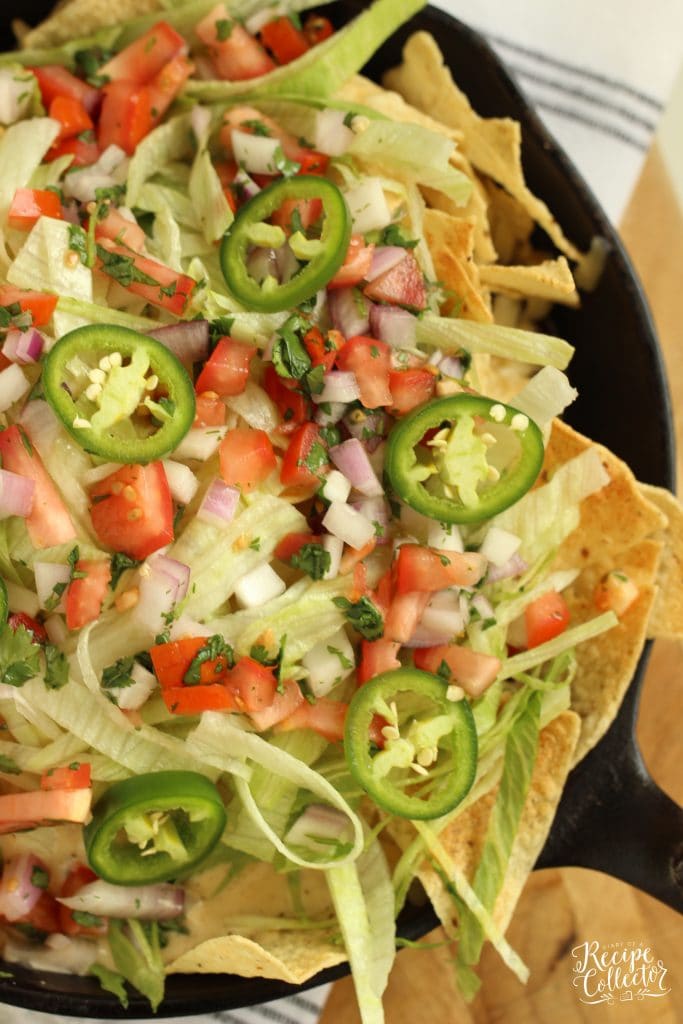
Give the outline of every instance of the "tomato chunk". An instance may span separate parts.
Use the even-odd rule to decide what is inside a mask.
[[[77,762],[72,765],[54,768],[42,774],[40,781],[41,789],[47,791],[58,790],[81,789],[88,788],[91,784],[91,769],[90,764]]]
[[[429,593],[421,591],[411,591],[404,593],[398,593],[393,597],[385,618],[384,639],[406,644],[410,640],[429,601]]]
[[[262,710],[250,712],[250,717],[256,728],[260,732],[264,731],[287,718],[295,712],[297,708],[304,703],[305,699],[297,682],[292,679],[287,679],[281,685],[282,692],[276,692],[270,705]]]
[[[326,372],[332,369],[338,354],[347,341],[340,332],[331,328],[324,337],[319,328],[313,327],[305,335],[303,341],[313,367],[322,365]]]
[[[408,251],[400,262],[379,276],[364,288],[364,294],[372,300],[409,307],[413,309],[421,310],[426,307],[426,289],[423,275],[413,254]]]
[[[163,464],[159,461],[143,465],[131,464],[123,466],[96,484],[90,491],[92,524],[97,536],[107,547],[141,560],[173,540],[173,503]]]
[[[296,382],[289,382],[279,376],[270,363],[265,369],[263,381],[263,387],[278,409],[283,420],[280,431],[284,433],[291,433],[300,425],[310,419],[311,408],[309,399],[293,386],[290,386]]]
[[[417,668],[436,674],[442,674],[447,670],[453,682],[460,686],[471,696],[477,697],[494,682],[501,668],[501,660],[494,656],[475,651],[466,647],[451,643],[415,651],[414,662]]]
[[[413,591],[432,592],[452,586],[473,586],[483,577],[487,564],[485,558],[477,552],[440,551],[415,544],[404,544],[399,547],[396,563],[396,588],[398,593],[405,593]]]
[[[569,608],[564,597],[558,591],[549,591],[531,603],[525,610],[525,621],[527,636],[527,648],[532,648],[551,640],[565,631],[569,624],[571,616]]]
[[[136,271],[156,282],[152,284],[135,281],[126,286],[130,292],[141,296],[148,302],[161,308],[166,309],[178,316],[182,315],[195,287],[195,281],[187,275],[178,272],[157,261],[144,256],[117,245],[107,238],[102,238],[99,244],[109,252],[131,260]],[[106,265],[98,258],[98,268],[106,273]]]
[[[285,562],[289,562],[293,556],[299,552],[304,545],[309,544],[321,543],[321,538],[310,532],[292,532],[285,535],[278,543],[275,549],[274,556]]]
[[[324,697],[318,697],[314,704],[304,700],[292,714],[277,724],[276,732],[290,731],[296,729],[311,729],[331,742],[341,742],[344,737],[344,730],[348,704],[344,702]]]
[[[64,822],[83,823],[89,816],[92,797],[91,788],[46,791],[40,790],[0,795],[0,832],[5,830],[6,824],[15,824],[19,827],[38,822]]]
[[[25,519],[28,533],[34,548],[44,548],[70,542],[76,538],[77,534],[69,513],[56,487],[26,433],[18,425],[13,425],[0,432],[0,458],[5,469],[34,481],[35,486],[31,514]]]
[[[365,683],[370,679],[384,672],[399,668],[401,664],[397,656],[400,646],[398,642],[383,638],[373,641],[361,640],[361,657],[357,672],[357,680],[359,684]]]
[[[635,601],[639,594],[639,589],[636,583],[626,574],[620,570],[612,570],[601,579],[594,593],[594,602],[597,609],[602,612],[613,610],[618,617],[622,616]]]
[[[361,335],[348,339],[346,344],[337,355],[336,362],[339,369],[354,372],[358,382],[362,402],[365,407],[373,409],[382,406],[390,406],[393,400],[389,386],[389,375],[391,367],[391,349],[389,344]]]
[[[219,77],[227,80],[247,80],[267,73],[276,66],[261,44],[238,22],[230,17],[225,4],[219,4],[197,25],[195,31],[200,40],[206,45],[213,64]]]
[[[392,396],[391,413],[403,415],[432,398],[435,390],[436,378],[434,374],[425,368],[408,368],[403,370],[391,370],[389,374],[389,386]]]
[[[309,44],[302,30],[298,29],[289,17],[283,16],[267,23],[260,31],[261,41],[280,65],[287,64],[299,57],[309,49]]]
[[[238,427],[228,432],[220,445],[219,454],[221,476],[226,483],[239,486],[245,491],[251,491],[261,482],[267,478],[277,465],[275,454],[270,440],[265,432],[247,427]]]
[[[54,99],[60,96],[72,98],[78,100],[89,114],[93,114],[100,102],[101,95],[98,89],[74,75],[61,65],[45,65],[38,67],[29,68],[37,78],[44,106],[48,109]]]
[[[33,325],[39,327],[48,324],[56,307],[58,296],[42,292],[22,290],[11,285],[0,285],[0,306],[6,306],[18,304],[23,312],[29,311],[32,315]]]
[[[219,683],[214,684],[173,687],[162,689],[162,696],[167,709],[174,714],[191,716],[200,714],[206,711],[225,711],[229,712],[238,710],[235,696],[230,689]]]
[[[62,219],[62,209],[59,195],[51,190],[20,188],[15,191],[8,214],[9,226],[21,230],[30,229],[42,215],[57,219]]]
[[[320,437],[320,428],[315,424],[310,422],[301,425],[292,435],[289,446],[284,456],[280,476],[281,482],[287,487],[311,487],[319,485],[322,478],[328,471],[330,464],[327,450]]]
[[[111,81],[125,80],[135,85],[143,85],[152,80],[173,58],[187,51],[187,46],[183,37],[167,21],[160,21],[141,36],[118,53],[100,69],[100,74],[108,77]]]
[[[153,667],[162,689],[179,688],[184,685],[184,678],[197,654],[206,644],[206,637],[184,637],[178,640],[153,646],[150,651]],[[201,662],[199,674],[199,684],[206,685],[223,682],[227,676],[229,665],[227,658],[222,655],[217,658]]]
[[[345,260],[341,267],[327,285],[331,289],[354,286],[365,280],[371,266],[375,248],[375,244],[366,244],[362,234],[352,234]]]
[[[132,155],[140,141],[147,135],[154,125],[151,94],[145,88],[125,79],[111,81],[103,89],[104,97],[97,132],[99,146],[104,150],[111,145],[116,145],[125,151],[128,155]]]
[[[111,577],[110,561],[78,560],[75,566],[76,574],[84,573],[83,578],[74,578],[68,585],[64,598],[67,629],[72,630],[79,629],[98,618],[106,595]]]
[[[225,404],[220,397],[215,392],[207,391],[197,394],[196,399],[196,411],[195,420],[193,424],[194,427],[213,427],[225,425],[227,410]]]
[[[72,167],[81,167],[90,165],[97,161],[100,154],[100,150],[93,133],[93,138],[81,138],[75,137],[57,143],[51,147],[45,159],[50,161],[55,160],[62,156],[69,155],[73,156]]]
[[[274,666],[265,666],[251,657],[243,656],[230,671],[227,681],[227,686],[235,695],[239,707],[249,712],[258,712],[270,707],[276,695],[277,683]]]
[[[328,38],[335,32],[332,23],[328,18],[318,15],[310,15],[303,24],[303,31],[308,41],[310,46],[314,46]]]
[[[60,123],[61,127],[58,141],[69,139],[93,128],[93,122],[87,111],[80,100],[70,96],[56,96],[49,105],[49,116]]]
[[[114,207],[110,207],[105,217],[96,224],[95,235],[98,241],[105,238],[140,253],[144,247],[146,239],[145,232],[138,224],[123,217]]]
[[[188,58],[181,54],[169,61],[145,87],[150,99],[150,108],[153,124],[157,125],[194,70],[194,66]]]
[[[245,390],[249,375],[250,363],[257,350],[254,346],[227,337],[220,338],[214,350],[202,370],[196,383],[197,392],[208,391],[223,396],[232,396],[240,394]]]

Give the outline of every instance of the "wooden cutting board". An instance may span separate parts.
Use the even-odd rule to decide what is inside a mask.
[[[387,1024],[594,1024],[675,1024],[683,1020],[680,955],[683,950],[683,917],[643,893],[600,873],[575,868],[532,873],[518,906],[507,936],[532,970],[528,986],[519,984],[488,946],[481,961],[482,990],[472,1004],[466,1005],[456,990],[448,949],[406,950],[398,956],[384,1000]],[[683,296],[681,273],[683,266],[683,219],[656,146],[650,154],[620,230],[650,300],[668,370],[676,421],[679,482],[683,482]],[[683,704],[683,643],[657,641],[643,691],[638,733],[644,757],[654,779],[678,802],[683,804],[683,776],[681,772],[680,721]],[[614,1004],[588,1004],[575,966],[581,966],[571,951],[594,941],[607,953],[632,942],[634,951],[649,948],[665,969],[661,989],[671,988],[668,994],[638,999],[638,987],[630,987],[631,998],[617,994]],[[357,1024],[360,1020],[350,979],[335,983],[320,1024]],[[437,930],[425,941],[440,941],[444,935]]]

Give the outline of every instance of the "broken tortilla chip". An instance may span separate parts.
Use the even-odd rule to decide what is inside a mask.
[[[640,484],[640,492],[649,502],[657,507],[667,518],[667,526],[656,532],[654,537],[663,543],[664,549],[657,579],[657,593],[648,626],[648,635],[652,637],[674,639],[683,639],[683,509],[675,496],[665,489],[650,485]]]
[[[554,260],[547,260],[533,266],[506,266],[499,264],[480,267],[480,280],[492,291],[513,296],[531,296],[545,299],[576,308],[579,304],[579,296],[567,260],[563,255]]]
[[[485,290],[479,285],[479,271],[472,259],[474,232],[471,221],[461,219],[444,212],[428,208],[424,215],[424,232],[434,263],[437,279],[449,294],[442,308],[445,313],[457,304],[459,316],[481,322],[493,322]]]

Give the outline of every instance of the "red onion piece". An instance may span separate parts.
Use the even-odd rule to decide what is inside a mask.
[[[93,914],[101,917],[130,918],[141,920],[166,920],[174,918],[184,911],[185,895],[183,888],[166,883],[143,886],[121,886],[112,884],[102,880],[98,880],[83,886],[74,896],[57,898],[59,902],[70,909]]]
[[[205,320],[192,320],[166,326],[148,332],[150,336],[161,342],[175,355],[181,360],[191,362],[198,362],[206,360],[209,354],[209,323]]]
[[[248,200],[252,198],[262,190],[259,187],[256,183],[244,169],[240,168],[235,176],[232,183],[232,187],[237,190],[238,197]]]
[[[325,375],[323,390],[320,394],[312,396],[315,403],[319,405],[326,402],[347,404],[360,398],[360,391],[356,376],[352,371],[342,371],[332,370]]]
[[[329,449],[329,455],[335,465],[347,478],[355,489],[367,496],[378,496],[384,494],[382,486],[369,461],[367,453],[358,438],[351,438],[339,445],[334,446]]]
[[[271,248],[257,247],[250,252],[246,262],[248,273],[257,283],[262,283],[266,278],[271,277],[280,282],[280,270],[278,264],[276,251]]]
[[[304,846],[329,854],[329,846],[324,840],[344,842],[349,840],[351,831],[349,818],[341,811],[324,804],[310,804],[306,808],[288,831],[285,840],[289,845]]]
[[[40,358],[45,344],[45,340],[41,333],[33,327],[27,331],[21,333],[17,342],[16,353],[17,362],[24,364],[33,363],[37,362]]]
[[[365,334],[370,330],[370,314],[371,304],[359,290],[352,288],[339,288],[328,292],[329,311],[334,327],[338,330],[347,338]]]
[[[228,485],[219,479],[215,479],[206,492],[197,512],[198,517],[205,520],[218,520],[226,524],[231,522],[234,517],[240,498],[240,490]]]
[[[377,246],[374,251],[370,269],[366,275],[366,279],[369,283],[374,280],[382,274],[396,266],[403,259],[406,254],[406,249],[399,246]]]
[[[375,337],[397,348],[412,347],[416,345],[416,330],[417,318],[409,312],[399,307],[393,306],[374,305],[370,311],[370,323],[372,332]]]
[[[462,379],[464,372],[464,366],[461,360],[456,357],[450,356],[444,356],[438,365],[440,370],[444,375],[458,379]]]
[[[0,468],[0,520],[15,515],[25,518],[31,514],[34,498],[35,482],[30,479]]]
[[[0,915],[4,916],[7,920],[13,922],[30,912],[39,900],[43,890],[34,884],[32,880],[34,869],[46,870],[44,865],[34,854],[22,853],[11,858],[5,862],[0,883]]]
[[[353,414],[344,417],[344,424],[352,437],[356,437],[361,441],[368,452],[372,453],[381,441],[385,423],[385,414],[381,411],[370,412],[361,417],[357,415],[359,409]]]
[[[486,580],[487,583],[500,581],[504,579],[513,578],[521,575],[528,569],[528,565],[517,552],[503,565],[497,567],[490,563],[488,569]]]

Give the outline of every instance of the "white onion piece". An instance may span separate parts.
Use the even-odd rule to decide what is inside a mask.
[[[361,441],[368,452],[372,453],[381,441],[385,423],[385,417],[383,412],[377,411],[365,413],[361,409],[356,409],[344,418],[344,424],[352,437],[356,437]]]
[[[83,477],[84,485],[88,488],[99,482],[122,468],[122,464],[112,463],[107,463],[94,467],[84,473]]]
[[[102,880],[98,880],[84,886],[71,897],[58,897],[58,902],[72,910],[88,913],[103,917],[130,918],[141,920],[165,920],[177,917],[184,910],[185,894],[182,888],[166,883],[143,886],[121,886],[112,884]]]
[[[323,526],[332,534],[356,550],[360,549],[373,539],[375,533],[373,525],[357,511],[344,503],[335,501],[331,503],[323,519]]]
[[[173,453],[174,457],[181,460],[194,459],[205,462],[215,453],[227,431],[227,427],[201,427],[190,429]]]
[[[479,615],[483,621],[488,621],[496,618],[494,609],[488,598],[484,594],[476,593],[471,601],[471,606]]]
[[[521,575],[528,569],[528,563],[525,561],[517,553],[512,556],[508,562],[498,567],[491,564],[490,563],[486,578],[486,582],[496,582],[504,579],[513,578]]]
[[[235,587],[234,594],[239,605],[244,608],[254,608],[260,606],[284,593],[286,586],[284,582],[272,568],[269,563],[263,563],[241,578]]]
[[[351,827],[348,817],[340,811],[327,805],[321,804],[309,804],[292,826],[285,837],[286,845],[307,847],[311,850],[329,855],[329,843],[336,841],[343,843],[350,842],[352,838]]]
[[[330,458],[336,466],[346,477],[357,491],[369,497],[383,495],[383,488],[371,465],[366,451],[360,441],[355,436],[329,449]]]
[[[80,170],[73,171],[65,177],[62,188],[66,198],[72,197],[83,203],[96,200],[96,189],[101,188],[110,188],[117,184],[118,175],[114,175],[115,170],[120,172],[127,160],[124,150],[115,145],[111,145],[105,149],[96,162]]]
[[[26,377],[21,369],[16,363],[13,363],[0,372],[0,412],[5,412],[27,392],[31,386],[30,382]]]
[[[453,634],[430,630],[421,623],[416,626],[411,636],[405,643],[405,646],[412,649],[422,649],[447,644],[452,638]]]
[[[276,250],[276,257],[278,269],[279,280],[283,283],[287,283],[297,272],[300,266],[299,262],[288,242]]]
[[[337,501],[345,502],[347,500],[351,490],[351,484],[347,477],[337,470],[333,468],[324,478],[319,491],[320,495],[328,502]]]
[[[32,101],[32,90],[30,86],[30,76],[20,74],[10,68],[1,68],[0,73],[0,125],[8,126],[20,120],[27,114]]]
[[[276,252],[273,248],[256,247],[247,256],[246,264],[249,275],[251,277],[260,284],[270,277],[280,282],[280,274]]]
[[[197,517],[209,521],[219,521],[226,524],[230,523],[234,517],[240,498],[240,490],[229,485],[216,478],[211,484],[203,498],[197,513]]]
[[[166,459],[163,464],[172,497],[178,503],[185,506],[191,502],[197,491],[200,483],[194,473],[184,464],[172,460]]]
[[[45,609],[51,606],[52,610],[60,609],[63,605],[62,598],[55,600],[58,596],[55,592],[55,587],[59,587],[63,584],[68,584],[71,570],[68,565],[49,563],[37,561],[33,565],[35,577],[36,590],[41,608]]]
[[[367,334],[370,328],[370,313],[371,303],[362,293],[355,289],[349,287],[332,289],[328,293],[329,312],[335,329],[339,330],[347,339],[359,335]]]
[[[515,534],[496,526],[490,526],[479,549],[489,562],[498,567],[506,564],[518,550],[521,545],[521,538]]]
[[[386,531],[390,518],[389,509],[383,497],[377,496],[372,497],[367,497],[360,501],[354,502],[351,505],[372,524],[379,544],[386,543],[388,539]]]
[[[317,644],[302,658],[302,665],[307,670],[310,689],[316,697],[326,696],[334,687],[338,683],[347,678],[354,668],[355,662],[355,657],[353,649],[344,629],[340,630],[328,639]]]
[[[392,215],[385,196],[381,180],[375,177],[366,177],[360,184],[345,192],[345,198],[352,217],[354,233],[364,234],[371,231],[383,229],[391,223]]]
[[[0,469],[0,520],[15,515],[25,518],[30,515],[33,504],[35,488],[35,482],[28,478],[7,470]]]
[[[32,400],[25,404],[18,421],[25,430],[34,446],[41,452],[49,450],[61,433],[61,425],[50,405],[45,400]]]
[[[41,861],[33,854],[24,852],[8,859],[3,866],[0,884],[0,915],[4,916],[8,921],[13,922],[25,915],[29,914],[38,901],[43,890],[32,883],[32,877],[35,869],[45,869]]]
[[[322,538],[322,545],[324,549],[330,556],[330,564],[329,568],[324,574],[323,579],[333,579],[338,576],[342,557],[344,544],[341,539],[331,534],[324,534]]]
[[[206,107],[200,105],[196,105],[191,109],[190,120],[192,129],[199,147],[204,147],[206,137],[210,131],[211,119],[211,111]]]
[[[231,136],[234,158],[238,165],[243,166],[249,173],[274,174],[278,171],[275,166],[276,152],[281,146],[280,139],[255,135],[236,129],[232,129]]]
[[[239,197],[246,200],[252,198],[262,190],[256,183],[247,173],[244,169],[240,167],[232,183],[232,187],[236,190]]]
[[[161,554],[155,554],[140,568],[139,583],[139,599],[133,611],[135,618],[148,626],[153,633],[159,632],[165,616],[172,611],[176,603],[185,597],[189,585],[190,571],[189,567],[178,561]]]
[[[463,377],[465,370],[463,362],[459,358],[451,356],[444,356],[439,363],[439,368],[442,374],[459,380]]]
[[[457,524],[444,526],[436,521],[429,521],[427,533],[427,545],[437,549],[464,553],[464,544]]]
[[[332,370],[323,377],[323,390],[318,394],[312,396],[315,403],[319,405],[323,403],[346,404],[360,399],[360,391],[356,376],[352,371],[346,371]]]
[[[393,306],[385,306],[377,304],[370,309],[370,326],[374,336],[395,348],[407,348],[416,346],[416,332],[417,318],[411,313],[399,307]]]
[[[346,111],[333,109],[324,109],[316,113],[313,141],[315,150],[324,153],[329,156],[339,156],[344,153],[354,138],[354,132],[344,123],[347,116]]]
[[[159,341],[181,360],[189,362],[204,362],[209,356],[209,340],[210,334],[208,320],[191,320],[165,326],[149,332],[149,336]]]
[[[432,634],[445,636],[449,640],[463,632],[466,624],[463,612],[463,603],[457,590],[449,589],[436,593],[431,597],[420,619],[420,625]]]
[[[341,402],[324,402],[325,406],[329,407],[329,411],[321,406],[317,408],[314,416],[315,422],[322,426],[334,425],[342,419],[346,410],[346,404]]]
[[[369,283],[394,267],[403,260],[406,254],[406,248],[398,246],[377,246],[374,251],[370,268],[366,275],[366,279]]]
[[[257,35],[264,26],[270,21],[282,15],[287,15],[288,11],[285,5],[279,3],[267,6],[263,9],[256,12],[245,19],[244,26],[251,35]]]
[[[132,685],[121,687],[109,692],[114,694],[118,707],[124,710],[137,710],[145,704],[158,685],[155,675],[143,666],[136,662],[131,669],[130,676],[134,681]]]
[[[40,610],[40,603],[37,596],[33,591],[11,581],[5,580],[8,596],[8,605],[10,610],[16,612],[22,612],[32,617],[36,616]]]

